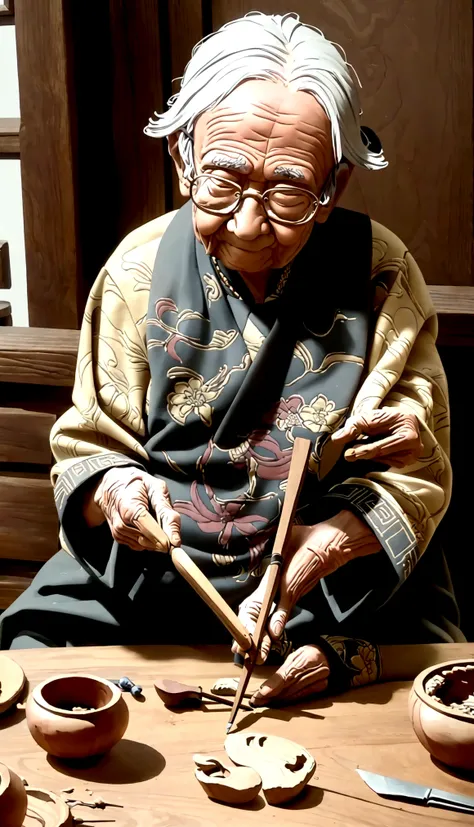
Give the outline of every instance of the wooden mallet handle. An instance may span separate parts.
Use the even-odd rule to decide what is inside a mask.
[[[215,588],[190,557],[182,548],[171,547],[169,539],[157,522],[147,511],[134,520],[136,525],[147,536],[153,537],[158,546],[157,550],[170,553],[174,566],[178,571],[212,610],[244,651],[251,649],[253,645],[251,636],[237,616]]]

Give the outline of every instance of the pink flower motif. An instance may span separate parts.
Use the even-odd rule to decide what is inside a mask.
[[[227,547],[231,538],[233,527],[241,534],[247,536],[255,533],[260,529],[253,523],[268,523],[268,518],[256,514],[238,516],[247,501],[241,497],[232,502],[222,502],[217,499],[211,487],[206,484],[204,486],[213,510],[207,507],[199,495],[197,483],[193,481],[191,488],[191,502],[178,500],[174,504],[174,508],[180,513],[195,521],[201,530],[206,533],[215,533],[219,532],[218,543]]]
[[[293,427],[303,426],[303,421],[300,415],[300,410],[304,404],[304,399],[299,395],[292,395],[287,399],[281,398],[278,405],[275,416],[275,423],[280,430],[286,432],[287,440],[294,442]]]
[[[254,458],[257,463],[257,476],[263,479],[272,480],[282,480],[287,479],[292,455],[292,446],[282,450],[280,445],[274,438],[270,436],[268,431],[254,431],[249,438],[249,442],[248,455]]]

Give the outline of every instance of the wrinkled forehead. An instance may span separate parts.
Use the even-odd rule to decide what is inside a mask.
[[[244,151],[251,163],[261,161],[263,157],[270,159],[282,151],[314,167],[332,167],[333,155],[330,122],[322,107],[311,93],[296,90],[279,82],[253,80],[242,83],[215,107],[198,118],[194,132],[196,161],[201,161],[211,152],[235,152]]]

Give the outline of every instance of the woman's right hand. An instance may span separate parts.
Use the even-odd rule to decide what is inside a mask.
[[[181,546],[180,525],[180,515],[172,507],[168,489],[164,481],[134,467],[114,467],[106,471],[94,490],[90,492],[84,505],[84,514],[87,524],[92,527],[101,523],[105,518],[109,525],[112,536],[118,543],[128,545],[132,550],[157,549],[156,542],[152,536],[135,527],[135,520],[146,511],[152,512],[173,546]]]

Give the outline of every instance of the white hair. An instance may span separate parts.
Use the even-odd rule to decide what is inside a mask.
[[[360,119],[361,110],[357,87],[360,81],[341,48],[327,40],[319,29],[300,23],[298,14],[269,15],[259,12],[251,12],[244,17],[230,22],[195,46],[182,78],[180,91],[169,99],[167,111],[150,120],[144,131],[150,137],[163,137],[179,131],[178,147],[184,166],[184,175],[189,181],[194,173],[193,132],[195,122],[201,114],[214,108],[243,81],[253,79],[280,81],[296,90],[312,93],[331,122],[332,143],[336,167],[344,158],[355,165],[369,169],[380,169],[387,165],[381,146],[374,149],[369,147],[369,140],[361,130]]]

